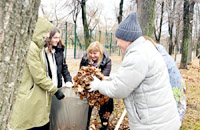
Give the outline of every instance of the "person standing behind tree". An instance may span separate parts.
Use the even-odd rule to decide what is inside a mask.
[[[96,67],[102,70],[100,71],[105,75],[103,76],[108,76],[110,75],[111,67],[111,60],[103,51],[103,46],[97,41],[95,41],[90,44],[87,50],[87,53],[83,56],[80,65],[80,69],[82,66],[86,66],[91,65]],[[108,130],[109,117],[113,110],[113,99],[111,98],[110,97],[109,101],[100,106],[99,115],[101,120],[101,124],[102,126],[100,130]],[[90,120],[93,107],[89,106],[88,117],[87,128],[85,129],[88,129],[90,124]]]
[[[179,70],[175,62],[172,57],[168,54],[164,47],[160,44],[156,44],[156,42],[154,40],[147,36],[144,36],[146,40],[148,40],[153,43],[153,44],[157,49],[158,51],[162,56],[164,60],[168,70],[170,81],[171,86],[173,91],[174,97],[175,98],[178,110],[181,122],[183,122],[184,115],[186,112],[186,87],[184,79],[183,79]]]
[[[59,66],[56,66],[54,58],[56,57],[50,57],[52,62],[54,59],[54,64],[51,66],[47,61],[49,60],[46,55],[46,52],[44,47],[45,43],[45,37],[53,27],[51,23],[45,19],[39,17],[37,22],[29,49],[26,59],[26,63],[24,68],[22,80],[18,93],[16,102],[14,105],[14,107],[9,124],[9,128],[15,130],[23,130],[27,129],[32,130],[49,130],[49,118],[51,105],[52,95],[54,95],[60,100],[66,96],[58,89],[59,86],[57,81],[61,80],[57,76],[57,69],[59,69]]]
[[[123,53],[125,53],[123,61],[121,66],[118,71],[114,74],[110,76],[111,81],[100,81],[98,78],[94,77],[94,79],[90,84],[90,92],[98,90],[102,94],[112,98],[122,98],[124,102],[128,115],[129,122],[129,126],[131,130],[178,130],[181,124],[178,112],[171,87],[168,73],[167,68],[164,61],[162,57],[156,49],[151,42],[147,41],[142,35],[141,29],[137,19],[137,15],[134,11],[126,17],[119,25],[115,33],[117,41],[117,45],[121,48]]]

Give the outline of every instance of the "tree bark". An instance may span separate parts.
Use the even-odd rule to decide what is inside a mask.
[[[123,11],[123,4],[124,0],[121,0],[119,6],[119,15],[117,19],[118,19],[118,24],[122,21]]]
[[[168,2],[169,6],[168,8],[169,8],[168,23],[169,25],[168,26],[169,36],[170,34],[169,43],[169,53],[170,55],[174,53],[174,45],[175,47],[173,40],[173,34],[174,22],[175,14],[176,0],[171,0]]]
[[[190,64],[192,60],[192,58],[193,44],[192,32],[194,32],[192,30],[193,26],[193,22],[194,8],[195,2],[193,1],[190,5],[190,13],[189,11],[190,15],[189,13],[190,17],[190,25],[189,29],[190,33],[190,39],[189,37],[190,41],[188,44],[188,53],[187,60],[187,64]]]
[[[183,69],[187,69],[187,60],[188,50],[188,46],[190,35],[190,29],[189,31],[190,21],[189,14],[190,14],[189,12],[190,4],[189,0],[184,0],[184,8],[183,12],[184,10],[183,17],[183,38],[182,42],[183,40],[182,49],[182,54],[180,68]]]
[[[196,56],[200,55],[200,52],[198,51],[200,48],[200,35],[197,42],[196,52]]]
[[[174,49],[173,38],[173,28],[174,24],[172,20],[171,23],[169,21],[169,29],[168,27],[170,37],[169,40],[169,53],[170,55],[174,53]]]
[[[180,23],[181,21],[178,17],[176,24],[176,33],[174,42],[175,42],[175,62],[177,57],[176,56],[177,56],[177,52],[179,52],[179,43],[178,45],[180,31]]]
[[[25,62],[26,56],[34,29],[38,15],[38,11],[40,0],[33,1],[29,0],[23,1],[25,0],[1,0],[0,3],[0,73],[0,111],[0,129],[5,130],[9,128],[7,126],[16,96],[17,90],[19,85],[21,81],[22,73]]]
[[[86,11],[86,1],[84,0],[82,0],[81,6],[82,10],[82,18],[84,30],[84,36],[86,48],[85,46],[86,50],[87,49],[90,43],[90,39],[88,26],[87,22]]]
[[[143,35],[149,36],[154,39],[154,24],[155,10],[155,6],[156,0],[137,0],[137,6],[138,18]]]
[[[162,30],[163,19],[164,7],[164,0],[161,5],[161,12],[160,23],[159,27],[158,36],[157,35],[155,27],[154,26],[154,31],[155,39],[157,43],[160,43],[161,36]]]

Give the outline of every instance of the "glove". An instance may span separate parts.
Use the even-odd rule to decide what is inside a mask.
[[[108,81],[111,80],[109,76],[104,76],[104,80]]]
[[[89,92],[96,91],[99,89],[100,88],[98,88],[101,81],[95,76],[93,76],[94,80],[91,82],[90,83],[90,88]]]
[[[57,90],[58,91],[54,94],[58,100],[64,99],[65,97],[65,95],[61,92],[63,91]]]
[[[112,73],[112,75],[111,73],[109,77],[111,81],[113,79],[114,79],[116,75],[116,73]]]
[[[70,88],[73,86],[74,86],[72,82],[67,82],[62,86]]]

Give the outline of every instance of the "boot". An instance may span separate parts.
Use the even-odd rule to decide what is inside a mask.
[[[101,125],[103,126],[99,129],[102,130],[109,130],[108,127],[108,125],[104,126],[106,125]]]

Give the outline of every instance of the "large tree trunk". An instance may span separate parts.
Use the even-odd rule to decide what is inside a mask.
[[[86,11],[86,1],[84,0],[82,0],[81,9],[82,7],[82,18],[84,30],[84,36],[86,48],[85,46],[86,50],[87,49],[90,43],[90,39],[88,26],[87,22]]]
[[[189,12],[190,4],[189,0],[184,0],[184,7],[183,22],[183,38],[182,42],[183,40],[182,49],[182,54],[180,68],[183,69],[187,69],[187,60],[188,50],[188,46],[190,35],[190,29],[189,31],[190,21],[189,14],[190,14]]]
[[[190,64],[192,60],[192,56],[193,46],[193,41],[192,34],[193,30],[192,32],[193,24],[193,20],[194,8],[195,2],[193,1],[190,5],[190,15],[189,13],[190,17],[190,25],[189,29],[190,33],[190,39],[189,37],[190,40],[188,44],[188,53],[187,60],[187,64]]]
[[[38,10],[40,2],[40,0],[34,0],[36,1],[29,0],[23,1],[25,0],[1,0],[0,3],[0,73],[0,126],[0,130],[4,130],[8,129],[7,126],[14,102],[18,87],[21,81],[23,66],[25,62],[27,52],[31,39],[37,18],[38,14]]]
[[[118,25],[122,20],[123,12],[123,4],[124,0],[121,0],[119,6],[119,16],[117,17],[118,21]]]
[[[153,38],[154,38],[154,24],[155,10],[155,6],[156,0],[137,0],[137,6],[138,18],[142,31],[143,35],[149,36]]]

